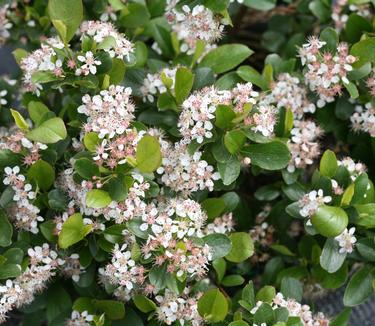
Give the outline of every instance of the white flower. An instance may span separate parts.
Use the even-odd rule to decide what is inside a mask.
[[[87,75],[90,73],[94,75],[96,74],[97,70],[97,66],[101,65],[103,63],[99,60],[95,60],[93,53],[91,51],[87,51],[84,56],[80,55],[76,58],[81,62],[84,63],[81,67],[76,70],[76,75],[81,75],[79,74]]]
[[[324,190],[320,189],[318,191],[314,190],[304,195],[298,202],[299,207],[301,208],[299,212],[301,216],[305,217],[309,217],[313,216],[319,207],[320,206],[326,203],[330,203],[332,199],[331,196],[325,196],[323,195],[323,191]]]
[[[357,240],[355,236],[354,235],[355,231],[355,227],[353,227],[348,230],[347,228],[338,236],[335,237],[335,240],[337,240],[340,246],[339,253],[343,254],[348,253],[352,253],[354,245],[355,244]]]
[[[8,94],[7,90],[4,90],[0,91],[0,105],[5,105],[7,104],[7,100],[3,97],[6,96]]]

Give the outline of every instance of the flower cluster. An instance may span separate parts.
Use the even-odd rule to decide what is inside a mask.
[[[39,232],[38,223],[44,221],[43,217],[39,215],[40,211],[38,207],[32,204],[31,201],[36,198],[36,193],[32,190],[32,186],[30,183],[26,183],[26,179],[24,175],[20,174],[20,168],[16,166],[12,168],[8,166],[4,169],[6,176],[3,180],[3,183],[10,186],[14,193],[12,198],[14,202],[9,209],[9,214],[14,220],[15,225],[20,229],[29,231],[35,234]]]
[[[96,43],[100,43],[106,40],[109,40],[111,45],[110,47],[105,47],[104,50],[106,52],[113,58],[125,59],[129,60],[131,55],[134,51],[133,44],[122,34],[118,32],[114,26],[110,23],[103,22],[99,21],[86,21],[81,24],[80,31],[83,37],[86,35],[92,37]]]
[[[268,137],[272,136],[276,122],[277,112],[275,106],[257,101],[259,93],[254,91],[251,83],[245,84],[239,84],[231,90],[218,90],[213,87],[207,87],[190,95],[182,104],[182,111],[180,115],[178,124],[179,130],[185,141],[189,142],[194,140],[201,144],[205,139],[209,139],[213,137],[213,121],[215,118],[215,113],[218,105],[233,105],[234,111],[240,114],[245,113],[243,120],[244,126],[249,127],[256,132],[260,132],[263,136]]]
[[[80,274],[85,271],[84,270],[84,269],[80,262],[79,258],[80,258],[78,254],[74,253],[69,256],[65,257],[64,258],[64,264],[62,265],[62,269],[61,271],[62,275],[66,277],[67,278],[71,278],[74,282],[78,282],[80,279]]]
[[[214,181],[220,179],[220,176],[218,172],[214,172],[214,168],[205,161],[201,159],[202,152],[198,151],[191,155],[188,151],[187,145],[181,142],[179,143],[171,144],[162,150],[163,159],[161,167],[158,168],[157,173],[161,174],[161,180],[165,186],[169,187],[176,192],[181,192],[186,195],[199,190],[209,189],[208,190],[213,192]]]
[[[65,262],[57,257],[57,253],[49,248],[49,244],[44,244],[41,248],[40,246],[28,249],[29,265],[21,275],[12,280],[8,279],[4,285],[0,286],[0,323],[4,322],[6,317],[7,312],[15,308],[19,308],[26,304],[30,303],[34,300],[34,295],[43,289],[50,278],[54,276],[57,268]]]
[[[90,314],[89,315],[87,311],[80,312],[76,311],[72,311],[71,317],[66,323],[67,326],[88,326],[92,325],[93,318],[94,316]]]
[[[272,309],[282,308],[286,308],[288,311],[290,317],[299,317],[301,320],[304,326],[313,326],[317,325],[324,326],[329,326],[329,320],[325,317],[323,313],[320,312],[314,315],[311,310],[310,306],[301,304],[294,299],[288,298],[290,299],[285,299],[282,293],[277,293],[272,302]],[[256,306],[252,309],[251,313],[255,314],[256,312],[263,303],[262,301],[257,301]]]
[[[211,254],[209,246],[205,244],[201,245],[193,242],[191,237],[201,237],[203,234],[203,228],[207,218],[206,214],[202,210],[200,205],[193,200],[176,198],[176,199],[165,200],[159,199],[156,205],[152,206],[147,213],[142,216],[142,223],[139,230],[150,232],[146,242],[142,248],[142,252],[146,259],[153,257],[156,265],[161,266],[166,264],[168,273],[175,273],[179,277],[196,276],[200,277],[206,274],[208,262],[211,260]]]
[[[353,114],[350,119],[352,124],[352,127],[354,131],[361,131],[370,134],[371,137],[375,137],[375,109],[371,103],[367,103],[364,107],[360,105],[355,106],[355,111]]]
[[[179,296],[173,292],[169,290],[165,291],[164,295],[160,295],[156,296],[156,300],[158,304],[156,311],[159,320],[167,325],[171,325],[177,321],[182,325],[186,323],[191,323],[192,326],[199,326],[204,324],[203,318],[199,315],[197,303],[200,296],[199,294],[194,296],[190,296],[187,288],[183,294]]]
[[[300,81],[298,77],[291,76],[289,73],[283,73],[278,76],[276,81],[271,84],[271,93],[267,96],[265,100],[270,103],[275,103],[278,108],[289,108],[293,113],[295,118],[300,119],[307,113],[314,113],[316,109],[315,105],[309,99],[307,95],[307,91],[304,87],[300,85]]]
[[[118,286],[117,293],[121,293],[121,298],[125,300],[130,300],[131,298],[130,293],[131,295],[132,290],[138,287],[144,283],[145,279],[145,268],[141,265],[136,265],[135,261],[131,258],[132,254],[130,250],[127,250],[128,245],[126,243],[120,247],[117,243],[113,250],[111,263],[105,266],[105,268],[99,270],[100,274],[104,280],[108,280],[112,284]]]
[[[152,263],[156,268],[165,268],[167,273],[174,274],[180,278],[203,277],[206,273],[208,264],[211,259],[210,249],[207,245],[195,243],[192,238],[201,236],[206,217],[199,204],[191,200],[174,199],[168,200],[159,199],[157,203],[147,205],[140,222],[139,231],[146,234],[146,239],[141,249],[141,254],[144,260]],[[151,293],[158,293],[161,289],[150,283],[144,265],[137,264],[136,258],[133,258],[132,251],[128,249],[129,243],[121,246],[116,245],[113,251],[112,262],[100,270],[103,280],[118,286],[114,294],[123,300],[128,301],[131,297],[132,291],[136,289],[142,291],[147,295]]]
[[[133,180],[132,185],[129,187],[128,194],[124,201],[120,202],[112,201],[107,207],[98,209],[91,208],[86,205],[86,196],[89,190],[90,190],[94,187],[94,183],[84,180],[81,184],[77,184],[73,179],[74,171],[71,167],[68,169],[64,170],[58,180],[58,184],[60,189],[67,193],[70,199],[69,205],[70,209],[69,214],[73,214],[75,206],[83,215],[98,217],[101,215],[107,220],[113,220],[117,223],[120,224],[132,219],[142,216],[147,208],[147,204],[145,202],[145,192],[149,189],[150,185],[144,178],[142,175],[134,173],[131,176]],[[97,221],[94,225],[98,229],[105,230],[105,226],[101,223]],[[97,180],[95,184],[98,189],[101,185],[101,181]],[[86,220],[87,225],[88,224],[93,222],[90,220]],[[98,182],[100,186],[98,188]]]
[[[204,139],[208,139],[213,137],[213,129],[214,127],[212,121],[215,117],[215,112],[218,105],[231,105],[232,95],[230,91],[220,91],[212,87],[209,88],[205,88],[189,96],[182,104],[182,111],[180,115],[178,125],[181,135],[188,141],[195,140],[199,143],[203,143]]]
[[[132,90],[121,86],[110,85],[108,90],[102,90],[99,95],[91,96],[87,94],[83,96],[82,100],[83,104],[77,109],[78,112],[84,114],[88,117],[86,122],[83,128],[86,133],[92,131],[99,134],[99,138],[104,138],[107,134],[110,139],[117,135],[122,135],[129,126],[134,117],[133,113],[135,109],[130,97]]]
[[[10,29],[11,29],[13,25],[9,20],[8,21],[7,15],[9,8],[8,4],[0,7],[0,45],[3,45],[10,36],[9,28]]]
[[[168,0],[166,11],[166,17],[177,37],[182,43],[180,49],[183,52],[190,54],[194,53],[198,39],[208,44],[211,44],[220,39],[224,29],[224,25],[221,23],[221,19],[215,15],[212,11],[202,5],[197,5],[192,8],[184,4],[181,11],[176,8],[179,0]]]
[[[141,85],[140,90],[142,94],[143,100],[144,102],[148,101],[152,103],[156,95],[159,95],[167,92],[167,88],[163,82],[163,78],[165,78],[172,82],[169,88],[172,93],[174,89],[175,80],[175,76],[177,71],[177,67],[175,68],[164,68],[161,72],[153,74],[148,73],[146,77],[143,81],[142,87]]]
[[[349,173],[352,180],[353,181],[355,181],[358,176],[365,172],[366,172],[367,169],[365,165],[364,164],[359,162],[357,164],[352,158],[348,157],[345,157],[337,162],[339,166],[342,166],[346,168]]]
[[[301,216],[309,218],[313,216],[316,212],[319,207],[319,206],[323,205],[332,201],[332,200],[331,196],[324,196],[323,191],[322,189],[317,190],[319,191],[314,190],[304,195],[298,202],[299,207],[301,208],[299,212]]]
[[[348,253],[352,253],[353,251],[354,244],[355,244],[357,240],[355,236],[354,235],[355,231],[355,227],[352,227],[348,230],[347,228],[339,235],[335,237],[335,240],[338,241],[340,247],[339,252],[343,254]]]
[[[309,41],[300,48],[299,53],[301,59],[302,65],[307,67],[307,70],[305,74],[305,81],[311,91],[315,92],[319,97],[317,104],[318,107],[324,107],[326,103],[333,102],[335,97],[342,93],[343,84],[349,84],[347,73],[353,70],[352,64],[356,61],[355,57],[349,54],[349,48],[347,43],[340,43],[337,47],[337,51],[333,54],[330,52],[322,52],[321,48],[325,46],[326,42],[322,41],[315,37],[310,37]]]
[[[204,232],[206,234],[219,234],[217,233],[224,234],[228,234],[232,231],[234,230],[235,222],[233,216],[234,215],[230,212],[223,215],[219,217],[216,217],[212,222],[207,224],[205,229]]]
[[[43,88],[42,84],[37,82],[33,80],[33,76],[38,72],[48,72],[55,76],[61,76],[61,69],[63,62],[58,56],[54,48],[61,49],[65,46],[59,39],[55,38],[49,38],[41,46],[41,48],[36,50],[21,60],[20,67],[23,73],[23,85],[26,91],[35,92],[38,96]]]
[[[265,251],[274,243],[274,237],[275,229],[273,226],[266,222],[266,220],[270,213],[272,208],[270,205],[266,205],[257,215],[255,219],[256,225],[250,229],[249,233],[253,241],[256,246],[256,251],[252,257],[251,256],[251,261],[255,263],[267,261],[270,257],[269,253]]]
[[[366,82],[366,85],[368,89],[370,94],[373,96],[375,96],[375,74],[372,74],[371,77],[368,78]]]
[[[290,162],[287,168],[289,172],[294,172],[296,168],[305,168],[309,165],[313,164],[313,160],[319,156],[320,152],[320,146],[317,140],[321,136],[323,132],[321,128],[314,122],[310,120],[295,120],[293,129],[291,131],[291,138],[288,144],[289,149],[292,157]]]
[[[0,150],[9,150],[15,153],[19,154],[23,156],[23,162],[26,166],[30,166],[41,158],[41,151],[45,150],[47,149],[47,145],[37,142],[33,142],[27,139],[24,131],[20,130],[15,126],[8,129],[0,129]]]
[[[371,5],[367,3],[357,4],[350,4],[350,0],[338,0],[333,3],[332,8],[332,12],[331,17],[335,24],[336,31],[340,31],[345,27],[347,22],[349,18],[349,13],[355,13],[360,16],[367,18],[370,18],[372,15],[371,9]]]

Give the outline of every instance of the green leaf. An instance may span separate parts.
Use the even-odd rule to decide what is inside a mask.
[[[226,133],[224,137],[224,142],[225,146],[227,149],[231,154],[235,154],[239,152],[245,143],[246,137],[242,131],[238,130],[231,130]]]
[[[48,12],[53,24],[58,31],[60,33],[62,33],[62,25],[64,25],[66,29],[62,36],[61,34],[60,35],[64,43],[68,43],[73,37],[78,28],[79,27],[83,17],[83,6],[81,0],[49,0],[48,5]]]
[[[249,326],[249,325],[246,321],[240,320],[236,320],[238,321],[234,321],[227,325],[230,326]]]
[[[150,14],[145,6],[139,3],[129,3],[126,8],[127,10],[127,14],[121,17],[120,16],[120,21],[123,26],[129,28],[135,28],[143,26],[145,26],[148,22],[150,18]]]
[[[345,33],[346,37],[350,43],[354,43],[359,41],[361,37],[364,32],[371,32],[372,30],[372,26],[370,22],[365,18],[357,14],[353,13],[351,13],[345,25]]]
[[[4,253],[3,254],[3,255],[6,259],[6,263],[9,264],[9,263],[14,264],[22,264],[22,262],[24,255],[23,250],[19,248],[10,248]]]
[[[112,199],[119,202],[124,200],[126,197],[128,193],[128,188],[132,182],[133,180],[132,178],[128,176],[118,175],[117,176],[111,179],[106,186],[106,188],[108,192]]]
[[[223,73],[232,69],[237,66],[246,59],[254,52],[246,46],[241,44],[227,44],[218,47],[212,50],[204,57],[198,67],[207,67],[211,68],[214,72],[218,74]]]
[[[251,158],[251,163],[260,167],[266,170],[279,170],[285,168],[288,164],[290,160],[290,155],[288,147],[283,143],[279,141],[272,141],[272,142],[260,144],[253,144],[245,147],[242,151],[243,154]]]
[[[334,237],[340,235],[344,231],[348,224],[348,217],[346,213],[342,208],[324,205],[321,205],[311,219],[312,224],[318,233],[326,237]]]
[[[335,153],[330,150],[326,150],[323,155],[320,162],[320,171],[321,175],[329,177],[333,177],[337,171],[338,167],[337,161]]]
[[[219,13],[223,11],[227,8],[229,4],[229,0],[204,0],[204,6],[210,9],[214,12]]]
[[[191,71],[187,68],[183,67],[179,67],[176,73],[174,91],[177,104],[181,104],[190,93],[191,90],[194,82],[194,76]]]
[[[224,163],[219,163],[217,164],[218,170],[219,172],[224,185],[229,185],[235,181],[236,181],[239,175],[241,170],[241,166],[239,161],[237,158],[233,157],[228,161]]]
[[[203,239],[206,244],[211,248],[212,258],[213,260],[219,258],[226,256],[231,250],[232,244],[231,245],[231,240],[225,235],[224,234],[214,233],[215,234],[210,234],[204,237]]]
[[[108,319],[112,320],[116,320],[121,319],[125,316],[125,307],[123,303],[118,301],[112,300],[95,300],[94,298],[93,302],[96,308],[99,310],[103,311]]]
[[[225,259],[221,258],[219,258],[214,260],[213,259],[212,265],[216,273],[217,278],[217,282],[220,284],[224,276],[225,276],[226,268],[227,265]]]
[[[225,258],[229,261],[236,263],[239,263],[249,258],[254,252],[254,247],[253,242],[249,234],[244,232],[237,232],[230,234],[229,239],[230,239],[232,243],[232,247],[230,252],[229,253]]]
[[[120,59],[116,58],[114,58],[112,62],[112,67],[108,74],[110,77],[110,84],[112,84],[117,85],[121,83],[124,78],[126,69],[124,61]]]
[[[284,295],[285,298],[293,298],[297,301],[300,302],[302,299],[303,292],[303,288],[301,282],[298,280],[294,278],[289,277],[285,277],[282,279],[280,292]]]
[[[343,301],[345,306],[355,306],[360,304],[364,302],[368,297],[374,293],[374,289],[372,284],[374,277],[374,272],[373,268],[369,266],[365,266],[359,270],[353,275],[348,284],[345,291]]]
[[[238,286],[244,283],[245,279],[242,276],[238,275],[228,275],[224,277],[222,281],[222,285],[226,287],[233,287]]]
[[[230,127],[232,125],[231,121],[236,117],[236,115],[230,106],[224,105],[218,105],[215,112],[216,117],[215,124],[218,127],[222,129],[226,129]]]
[[[145,135],[138,143],[136,153],[137,167],[141,172],[148,173],[155,171],[159,167],[161,163],[162,158],[160,149],[160,145],[158,141],[155,137],[149,135]]]
[[[147,63],[148,55],[148,49],[144,42],[138,41],[137,40],[134,44],[134,53],[136,60],[135,68],[136,67],[142,67]]]
[[[29,169],[27,174],[29,179],[34,180],[40,189],[44,190],[48,190],[53,184],[55,179],[55,172],[52,166],[48,163],[42,160],[39,160],[33,164]]]
[[[50,242],[56,243],[56,236],[54,233],[56,229],[56,225],[54,221],[52,220],[48,220],[46,221],[45,221],[39,225],[39,228],[44,237]]]
[[[17,277],[17,276],[21,275],[21,266],[18,264],[2,264],[0,268],[0,279],[3,280],[3,279],[5,280],[11,278]]]
[[[36,128],[30,131],[26,135],[26,137],[33,141],[40,142],[46,144],[55,143],[66,138],[67,132],[63,120],[60,118],[56,117],[45,121]]]
[[[26,58],[24,57],[28,56],[28,52],[25,50],[21,48],[18,48],[16,49],[12,52],[13,56],[15,59],[18,65],[20,65],[21,62],[23,58]]]
[[[276,294],[276,291],[274,287],[272,286],[267,285],[267,286],[262,287],[258,292],[256,296],[256,300],[259,301],[263,301],[269,303],[271,303]]]
[[[319,38],[323,41],[326,42],[325,49],[326,47],[329,51],[334,52],[336,51],[338,43],[339,43],[339,38],[338,34],[335,29],[331,27],[326,27],[321,33]]]
[[[260,324],[265,323],[268,325],[273,325],[275,318],[275,313],[270,304],[266,303],[262,303],[260,307],[257,310],[254,316],[254,323],[258,325],[262,325]]]
[[[215,288],[207,291],[198,301],[198,312],[206,321],[214,323],[219,322],[224,320],[228,312],[228,303],[225,297],[219,289]]]
[[[375,39],[373,36],[372,38],[368,38],[364,39],[353,45],[350,52],[351,54],[359,59],[355,64],[358,68],[359,67],[368,62],[375,62]]]
[[[93,175],[94,176],[99,176],[99,167],[91,160],[85,157],[79,159],[77,159],[74,164],[74,170],[83,178],[87,180],[92,180]]]
[[[12,241],[11,241],[13,233],[13,228],[11,223],[9,222],[7,217],[4,211],[0,210],[0,246],[2,247],[6,247],[11,245]]]
[[[367,261],[374,262],[375,262],[375,240],[372,236],[368,238],[363,238],[358,241],[355,246],[362,257],[364,257]]]
[[[29,128],[29,126],[22,116],[18,111],[11,109],[10,110],[10,111],[18,128],[20,128],[22,130],[27,131]]]
[[[351,309],[349,308],[347,308],[344,310],[331,321],[330,322],[330,326],[348,326],[351,313]]]
[[[62,229],[59,235],[58,239],[58,243],[61,248],[65,249],[78,242],[82,240],[92,229],[92,225],[84,225],[82,215],[77,213],[68,218],[63,224]]]
[[[134,295],[132,299],[135,305],[138,309],[144,313],[148,313],[155,310],[156,308],[156,304],[151,300],[146,297],[147,296],[141,295]]]
[[[356,205],[354,206],[358,214],[358,218],[355,221],[356,224],[364,227],[368,229],[371,228],[375,228],[375,204],[366,204],[362,205]]]
[[[244,0],[243,3],[243,4],[247,6],[255,9],[260,10],[266,11],[271,9],[275,7],[276,5],[276,0]]]
[[[225,203],[223,199],[219,198],[206,198],[201,204],[201,206],[206,213],[209,221],[211,221],[215,218],[219,216],[224,211],[225,207]]]
[[[263,90],[267,90],[268,86],[266,82],[260,73],[252,67],[250,66],[240,66],[236,71],[239,76],[244,80],[248,82],[250,82],[259,87]]]
[[[48,204],[50,207],[51,208],[58,211],[64,211],[66,208],[68,203],[65,194],[61,191],[57,189],[52,189],[48,194]]]
[[[339,270],[344,262],[347,254],[343,254],[339,253],[339,249],[340,249],[338,241],[332,238],[330,238],[326,240],[320,259],[320,263],[321,267],[327,271],[329,273],[333,273]]]
[[[55,283],[49,287],[46,295],[48,299],[46,309],[45,316],[49,325],[55,324],[55,320],[56,321],[63,316],[67,318],[67,314],[70,310],[72,304],[70,296],[68,292],[63,288],[61,284]],[[66,316],[63,315],[66,314]]]
[[[33,121],[34,123],[38,125],[42,120],[43,116],[50,111],[46,105],[45,105],[41,102],[34,101],[30,101],[28,104],[28,110],[30,117]]]
[[[100,140],[98,134],[94,132],[90,132],[86,134],[85,135],[83,141],[85,146],[89,151],[94,152],[95,152],[97,147],[100,142]]]
[[[363,173],[357,177],[354,183],[354,193],[350,203],[351,205],[356,204],[363,204],[367,203],[365,201],[368,194],[367,195],[367,190],[370,189],[370,186],[368,177],[366,173]]]
[[[351,98],[354,99],[358,98],[359,96],[359,92],[355,84],[351,82],[347,83],[344,83],[344,85],[346,89],[349,93]]]
[[[89,191],[86,195],[86,205],[89,207],[97,209],[107,207],[112,201],[112,200],[110,196],[106,191],[98,189],[94,189]]]

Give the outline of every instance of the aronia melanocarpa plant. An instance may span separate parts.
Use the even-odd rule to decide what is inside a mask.
[[[374,293],[375,231],[375,195],[372,180],[374,173],[375,102],[373,1],[359,0],[311,1],[241,0],[53,0],[0,1],[0,45],[11,49],[20,69],[13,75],[0,78],[0,322],[27,325],[163,325],[300,326],[348,325],[351,308],[364,302]],[[320,297],[344,286],[343,304],[347,307],[336,316],[315,308]],[[245,38],[255,30],[256,38]]]

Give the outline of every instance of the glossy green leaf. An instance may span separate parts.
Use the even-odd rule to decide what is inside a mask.
[[[241,44],[227,44],[218,47],[212,50],[204,57],[198,67],[208,67],[212,69],[216,73],[223,73],[230,70],[235,67],[241,63],[250,56],[254,52],[246,46]]]
[[[324,205],[321,205],[311,219],[312,224],[316,230],[318,232],[322,235],[326,237],[334,237],[339,235],[344,231],[348,224],[348,217],[346,213],[342,208]]]
[[[160,148],[160,144],[156,138],[148,135],[144,135],[138,144],[136,152],[137,168],[142,172],[148,173],[156,170],[160,166],[162,158]]]
[[[68,218],[62,225],[62,229],[59,235],[58,239],[58,243],[61,248],[65,249],[78,242],[82,240],[92,229],[92,225],[84,225],[82,215],[77,213]]]
[[[34,129],[30,131],[26,134],[27,138],[34,141],[39,142],[46,144],[55,143],[66,138],[67,136],[67,132],[63,121],[61,118],[56,117],[43,122]]]
[[[89,191],[86,195],[86,204],[88,207],[95,208],[97,209],[106,207],[110,204],[112,200],[110,196],[106,191],[98,189],[94,189]]]
[[[223,321],[228,313],[228,303],[225,297],[220,290],[215,288],[207,291],[198,301],[198,311],[201,316],[206,320],[213,323]]]
[[[249,258],[254,252],[254,245],[252,240],[249,234],[244,232],[237,232],[230,234],[229,239],[230,239],[232,243],[232,247],[230,252],[229,253],[225,258],[229,261],[237,263],[239,263]]]

